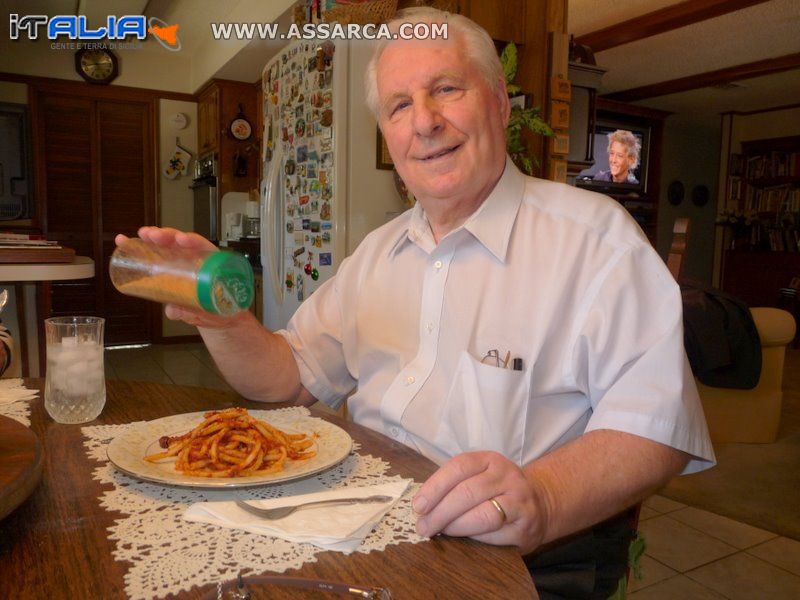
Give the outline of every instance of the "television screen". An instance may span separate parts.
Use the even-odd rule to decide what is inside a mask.
[[[644,127],[637,127],[626,124],[598,121],[593,137],[593,152],[594,164],[589,168],[580,171],[576,177],[576,185],[586,187],[607,193],[623,193],[631,191],[645,192],[646,188],[649,130]]]

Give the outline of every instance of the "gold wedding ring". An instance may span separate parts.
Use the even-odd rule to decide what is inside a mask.
[[[501,524],[507,522],[507,516],[504,510],[496,498],[489,499],[489,501],[499,513],[501,517]]]

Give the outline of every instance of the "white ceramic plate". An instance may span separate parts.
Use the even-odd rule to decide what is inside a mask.
[[[115,467],[126,474],[148,481],[186,487],[209,488],[240,488],[285,482],[310,476],[330,468],[346,458],[352,447],[352,439],[344,430],[322,419],[308,416],[299,416],[293,411],[248,410],[249,414],[255,418],[265,421],[288,433],[316,434],[316,457],[302,461],[287,461],[282,471],[266,475],[229,478],[209,478],[188,476],[174,470],[174,460],[156,463],[145,461],[143,457],[163,450],[158,445],[159,438],[166,435],[172,436],[188,432],[204,420],[204,411],[171,416],[146,422],[135,423],[124,433],[112,440],[107,449],[107,457]]]

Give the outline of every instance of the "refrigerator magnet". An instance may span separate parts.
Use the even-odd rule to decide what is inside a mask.
[[[295,128],[295,132],[298,137],[302,137],[305,133],[306,129],[306,122],[304,118],[299,118],[296,122]]]
[[[304,219],[306,218],[302,219],[302,228],[303,230],[307,230],[310,229],[310,219]]]
[[[308,152],[307,146],[303,145],[304,146],[298,146],[296,151],[297,161],[299,163],[304,163],[307,159],[307,150]]]
[[[320,248],[322,247],[322,236],[318,235],[314,237],[314,246]]]
[[[311,232],[319,232],[320,230],[320,221],[311,221],[310,224],[310,228]]]
[[[327,171],[325,170],[321,170],[318,172],[318,176],[319,184],[324,185],[327,183]]]
[[[331,243],[331,235],[329,231],[326,231],[322,233],[321,238],[322,243],[327,244]]]
[[[323,202],[322,206],[320,210],[320,219],[326,221],[330,220],[331,216],[330,204],[327,202]]]
[[[284,168],[286,176],[287,175],[293,175],[295,172],[296,168],[296,164],[294,160],[290,159],[288,159],[285,163]]]
[[[319,211],[319,204],[318,200],[314,199],[312,199],[310,203],[312,213],[318,213]]]
[[[332,257],[331,253],[320,253],[319,256],[319,262],[320,266],[330,266],[332,263]]]
[[[320,118],[320,123],[325,127],[331,127],[333,119],[333,114],[332,110],[328,108],[323,111]]]
[[[287,221],[286,224],[286,229],[287,233],[292,234],[294,231],[294,225],[293,221]]]
[[[300,196],[299,203],[301,206],[306,204],[309,202],[310,198],[310,196],[306,195]]]
[[[298,231],[296,230],[294,234],[294,239],[295,245],[299,246],[303,245],[305,241],[305,237],[306,237],[302,231]]]
[[[317,179],[317,166],[316,162],[309,161],[306,166],[306,177],[313,179]]]
[[[332,229],[332,222],[330,221],[323,221],[321,224],[321,228],[323,231]]]

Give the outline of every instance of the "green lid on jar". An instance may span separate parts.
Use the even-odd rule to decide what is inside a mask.
[[[223,315],[230,315],[240,310],[250,308],[254,295],[254,277],[251,265],[243,255],[231,251],[218,251],[210,254],[205,258],[198,272],[197,289],[198,299],[202,308],[208,312]]]

